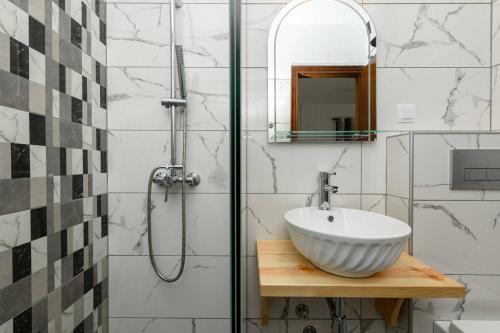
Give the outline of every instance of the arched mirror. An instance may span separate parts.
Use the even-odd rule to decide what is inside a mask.
[[[357,3],[351,0],[294,0],[283,8],[272,23],[268,39],[268,108],[269,142],[334,141],[367,141],[375,139],[376,121],[376,33],[374,25],[368,13]]]

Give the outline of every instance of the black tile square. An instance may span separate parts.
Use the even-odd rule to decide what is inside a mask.
[[[81,18],[83,28],[87,28],[87,6],[82,1],[82,20]]]
[[[29,79],[29,47],[18,41],[16,39],[10,38],[10,69],[11,73],[18,75],[25,78]]]
[[[83,76],[82,77],[82,100],[84,101],[88,101],[87,86],[87,78]]]
[[[107,173],[107,155],[106,151],[101,151],[101,173]]]
[[[102,301],[102,282],[101,282],[94,287],[93,294],[93,306],[95,310],[101,303]]]
[[[88,150],[83,150],[82,157],[83,155],[83,174],[88,174],[89,167],[88,162],[89,164],[88,155]]]
[[[82,26],[77,22],[73,19],[71,19],[71,43],[76,46],[80,48],[81,48],[82,40]]]
[[[83,248],[73,253],[73,277],[83,272],[84,258],[84,252]]]
[[[66,151],[66,148],[60,148],[59,151],[59,155],[60,175],[66,175],[67,171]]]
[[[30,177],[30,154],[29,145],[12,143],[11,146],[11,174],[12,178],[26,178]]]
[[[96,199],[96,211],[97,217],[100,217],[102,213],[101,211],[102,209],[102,195],[98,195]]]
[[[65,66],[61,64],[59,64],[59,91],[63,93],[67,92],[66,91],[66,73]]]
[[[30,144],[37,145],[46,145],[46,120],[45,116],[29,113],[29,122]]]
[[[106,88],[104,86],[100,86],[100,107],[104,109],[106,109],[107,105],[106,96]]]
[[[47,235],[47,207],[40,207],[42,208],[32,209],[30,213],[31,217],[31,239],[32,241]]]
[[[73,331],[73,333],[82,333],[86,332],[84,330],[84,321],[82,321]]]
[[[89,222],[84,222],[83,228],[84,230],[84,246],[90,245],[89,244]]]
[[[104,237],[106,237],[108,234],[108,219],[107,215],[103,215],[102,217],[101,215],[101,238]]]
[[[101,65],[97,60],[96,63],[96,67],[95,71],[96,75],[96,83],[98,84],[102,83],[100,81],[100,74],[101,70],[100,69]]]
[[[68,255],[67,246],[68,242],[67,241],[67,229],[65,229],[61,231],[61,235],[60,239],[61,243],[61,251],[60,249],[61,254],[61,258],[63,258],[67,256]]]
[[[72,178],[72,192],[73,190],[72,196],[73,200],[83,198],[83,175],[73,175]]]
[[[72,121],[77,123],[82,124],[82,102],[80,99],[73,97],[72,98],[71,109],[71,113]]]
[[[96,129],[96,150],[101,150],[101,138],[100,129]]]
[[[13,333],[25,333],[32,332],[32,308],[30,307],[22,313],[13,318]]]
[[[45,26],[34,18],[30,16],[29,19],[29,46],[39,52],[45,55]]]
[[[12,255],[13,283],[31,274],[31,243],[26,243],[12,248]]]
[[[100,34],[100,41],[104,44],[106,44],[106,24],[101,20],[99,20]]]
[[[59,6],[64,12],[65,8],[65,0],[59,0],[58,3]]]
[[[93,288],[93,267],[90,267],[89,269],[85,271],[84,276],[84,292],[85,294]]]

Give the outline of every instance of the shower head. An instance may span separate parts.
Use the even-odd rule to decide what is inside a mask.
[[[185,79],[184,62],[183,53],[183,49],[182,45],[175,45],[175,50],[177,63],[178,79],[180,92],[180,96],[182,99],[186,99],[186,95]]]

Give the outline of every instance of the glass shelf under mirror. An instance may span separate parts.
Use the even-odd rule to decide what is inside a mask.
[[[270,132],[269,142],[283,143],[288,142],[294,142],[298,143],[309,142],[319,142],[323,143],[334,142],[372,142],[377,141],[377,134],[385,134],[400,135],[409,132],[405,131],[396,131],[374,130],[367,130],[365,131],[278,131]]]

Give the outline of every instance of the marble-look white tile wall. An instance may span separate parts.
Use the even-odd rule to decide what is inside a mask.
[[[394,137],[405,131],[434,130],[439,131],[476,130],[490,130],[495,118],[490,109],[491,91],[491,1],[454,0],[364,0],[363,5],[373,18],[377,31],[378,56],[377,61],[378,129],[388,132],[379,135],[376,143],[294,144],[267,144],[267,36],[272,20],[289,0],[248,0],[243,2],[242,53],[242,92],[246,146],[246,194],[242,197],[246,200],[247,282],[247,332],[300,332],[307,325],[314,325],[319,332],[329,332],[329,326],[324,324],[328,317],[322,314],[326,307],[322,300],[301,299],[289,301],[307,304],[311,309],[309,321],[297,318],[293,306],[287,307],[285,301],[274,301],[269,327],[261,327],[255,270],[255,239],[280,239],[288,237],[282,214],[290,208],[317,204],[317,172],[322,171],[336,171],[337,175],[330,180],[340,187],[339,193],[332,198],[335,206],[359,208],[385,213],[409,222],[409,166],[409,136],[386,142],[386,137]],[[405,322],[397,329],[386,327],[374,310],[369,300],[352,300],[353,305],[360,310],[351,316],[352,332],[406,332]],[[399,123],[397,116],[397,104],[414,104],[416,108],[416,120],[412,123]],[[386,149],[395,148],[392,156],[398,163],[392,164],[386,175]],[[429,331],[413,331],[420,333],[432,332],[432,326]]]
[[[108,56],[109,156],[109,201],[110,309],[110,331],[115,333],[158,332],[170,332],[225,333],[230,331],[229,228],[229,9],[228,1],[186,1],[176,14],[176,38],[178,44],[183,44],[188,96],[187,164],[189,169],[201,173],[202,181],[196,188],[187,188],[187,255],[185,272],[180,281],[170,285],[160,281],[153,272],[148,255],[146,216],[147,179],[153,166],[168,164],[170,156],[170,115],[160,104],[160,99],[170,95],[169,20],[169,2],[162,0],[107,1],[108,19]],[[178,187],[169,194],[168,202],[164,202],[164,188],[153,187],[153,239],[158,262],[162,271],[171,274],[178,269],[181,244],[181,199]]]
[[[493,0],[492,7],[492,30],[491,34],[492,46],[492,62],[491,85],[492,107],[492,129],[497,131],[500,130],[500,1],[496,0]]]
[[[480,320],[500,320],[500,263],[497,257],[500,233],[497,226],[500,219],[500,191],[450,191],[449,186],[449,158],[451,149],[488,149],[500,147],[500,134],[414,134],[414,140],[413,227],[413,254],[428,264],[466,284],[467,293],[465,300],[442,300],[422,299],[414,302],[413,319],[413,332],[432,332],[433,321],[440,320],[469,319]]]

